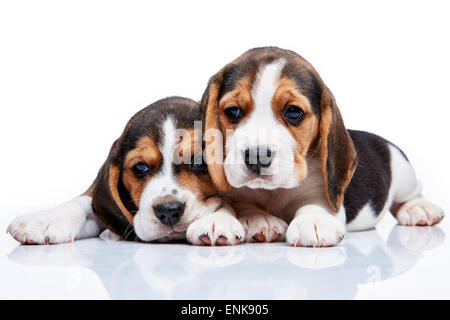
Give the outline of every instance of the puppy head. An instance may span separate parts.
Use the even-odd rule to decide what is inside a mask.
[[[138,113],[129,121],[122,135],[113,145],[107,159],[94,183],[93,198],[93,209],[109,229],[127,239],[138,238],[145,241],[159,240],[163,241],[178,238],[184,238],[184,232],[192,222],[215,209],[219,204],[212,196],[216,194],[216,190],[208,174],[206,165],[202,160],[201,129],[194,129],[194,121],[200,120],[200,109],[198,103],[184,98],[168,98],[156,102]],[[195,155],[199,155],[200,159],[193,159]]]
[[[356,167],[356,153],[352,142],[346,130],[333,96],[316,71],[308,62],[294,52],[272,47],[251,49],[226,66],[210,79],[208,86],[202,98],[202,115],[205,124],[206,156],[210,174],[219,189],[225,191],[233,187],[242,187],[270,189],[297,187],[308,175],[308,162],[316,153],[320,154],[323,175],[329,205],[334,211],[338,211],[342,201],[344,192]]]

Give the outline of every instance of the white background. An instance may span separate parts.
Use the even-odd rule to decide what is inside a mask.
[[[313,64],[335,96],[348,128],[364,130],[379,134],[401,147],[409,157],[423,183],[426,196],[449,211],[449,139],[450,7],[447,1],[170,1],[18,1],[0,1],[0,228],[4,229],[11,218],[19,214],[49,207],[72,198],[87,189],[105,158],[111,144],[120,134],[129,118],[136,112],[160,98],[172,95],[180,95],[199,100],[210,76],[245,51],[256,46],[274,45],[296,51]],[[430,257],[422,271],[423,275],[434,273],[430,268],[439,262],[439,257]],[[3,235],[0,244],[12,245],[12,240]],[[450,235],[446,220],[441,227]],[[6,263],[1,268],[13,269],[13,265]]]

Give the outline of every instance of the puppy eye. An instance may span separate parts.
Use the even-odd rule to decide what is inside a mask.
[[[239,122],[243,116],[244,114],[244,112],[241,108],[237,107],[231,107],[224,110],[225,113],[230,122],[235,123]]]
[[[133,168],[133,170],[135,174],[138,178],[142,178],[146,176],[150,171],[150,167],[144,163],[137,163]]]
[[[296,106],[290,105],[286,105],[283,110],[283,116],[284,120],[290,124],[294,125],[298,125],[301,121],[302,120],[304,115],[304,111],[300,108]]]

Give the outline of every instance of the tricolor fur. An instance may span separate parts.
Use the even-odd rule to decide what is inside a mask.
[[[7,231],[18,241],[29,244],[60,243],[96,236],[106,227],[125,240],[162,241],[187,238],[192,244],[221,245],[237,244],[244,240],[262,242],[286,240],[293,246],[331,246],[339,243],[347,231],[372,229],[387,210],[391,210],[401,225],[434,225],[444,217],[442,210],[422,197],[421,187],[407,158],[399,148],[382,138],[366,132],[347,130],[333,95],[314,68],[295,52],[272,47],[252,49],[227,65],[212,77],[202,98],[201,106],[192,100],[174,97],[161,100],[140,111],[128,123],[121,137],[114,142],[108,157],[91,187],[82,195],[51,210],[19,217],[10,224]],[[194,123],[203,119],[203,135]],[[202,160],[207,160],[207,169]]]
[[[401,224],[416,225],[432,225],[439,222],[443,216],[442,210],[421,197],[420,183],[416,179],[414,171],[404,154],[393,144],[373,134],[346,129],[334,97],[317,72],[307,61],[294,52],[272,47],[251,49],[226,66],[212,77],[202,99],[202,113],[205,124],[205,137],[210,136],[209,131],[221,131],[224,145],[217,143],[218,139],[206,139],[206,152],[210,174],[226,200],[232,205],[247,232],[247,241],[275,241],[286,237],[289,244],[303,246],[330,246],[339,243],[347,230],[366,230],[374,227],[384,212],[391,209]]]
[[[10,224],[8,231],[15,239],[26,244],[47,244],[68,242],[79,239],[97,236],[106,227],[123,239],[149,241],[164,241],[187,238],[192,244],[227,245],[239,243],[244,237],[243,228],[234,215],[234,211],[222,203],[202,161],[202,146],[201,129],[195,129],[195,121],[200,121],[200,108],[198,103],[185,98],[172,97],[158,101],[137,113],[128,123],[120,138],[115,141],[106,160],[92,186],[82,195],[67,203],[50,210],[19,217]],[[195,155],[199,155],[200,159],[193,160]]]

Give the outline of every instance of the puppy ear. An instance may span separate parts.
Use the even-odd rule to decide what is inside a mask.
[[[334,97],[328,88],[325,87],[322,92],[320,122],[320,136],[321,144],[320,148],[322,169],[323,176],[325,184],[327,199],[330,207],[334,212],[338,212],[342,203],[345,191],[352,177],[357,165],[357,154],[351,138],[346,129],[339,110],[336,104]]]
[[[120,143],[120,139],[114,142],[107,159],[101,168],[95,181],[92,187],[92,207],[97,217],[112,231],[125,239],[135,239],[134,229],[129,227],[133,222],[133,216],[129,210],[138,210],[134,206],[130,196],[128,192],[121,181],[121,173],[120,152],[119,147]]]
[[[224,158],[225,140],[222,133],[219,120],[218,99],[218,95],[220,87],[221,77],[220,73],[210,79],[208,86],[203,95],[201,102],[202,118],[204,125],[205,151],[205,156],[208,167],[208,170],[214,184],[219,191],[228,191],[232,189],[232,186],[228,183],[223,166]]]

